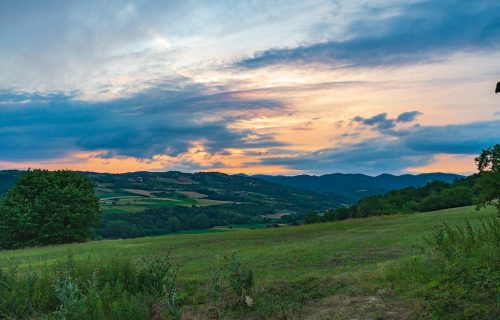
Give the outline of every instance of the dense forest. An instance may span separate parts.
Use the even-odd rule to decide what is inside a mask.
[[[212,206],[198,207],[182,207],[178,206],[170,207],[151,208],[139,213],[109,214],[104,215],[100,226],[96,231],[98,237],[109,238],[128,238],[152,235],[158,235],[177,232],[182,230],[205,229],[217,226],[230,226],[234,224],[265,223],[271,222],[271,220],[263,215],[275,213],[275,209],[271,206],[267,206],[263,204],[250,204],[228,204]]]
[[[323,221],[330,221],[343,220],[353,218],[361,218],[371,216],[431,211],[437,210],[471,205],[478,202],[480,195],[480,190],[479,185],[485,173],[481,174],[475,174],[465,178],[456,180],[454,183],[447,183],[440,181],[434,181],[429,183],[422,187],[410,187],[389,192],[387,194],[371,196],[361,199],[353,206],[331,209],[321,214],[316,212],[309,212],[304,216],[305,223],[311,223]]]

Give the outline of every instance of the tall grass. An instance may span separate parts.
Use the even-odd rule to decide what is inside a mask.
[[[0,270],[0,319],[115,319],[120,320],[135,319],[181,319],[182,309],[190,310],[190,318],[203,319],[199,314],[209,311],[219,319],[225,315],[235,319],[248,314],[253,303],[250,293],[254,284],[253,271],[240,261],[234,252],[224,258],[224,263],[215,273],[216,278],[206,285],[192,289],[193,293],[200,294],[198,305],[191,300],[188,305],[185,300],[188,289],[182,294],[177,278],[179,267],[172,262],[167,251],[148,258],[141,258],[136,261],[119,259],[94,261],[87,259],[75,259],[72,255],[51,265],[20,270],[13,261]]]
[[[467,221],[464,226],[449,227],[446,223],[436,229],[431,237],[426,239],[425,256],[406,260],[397,266],[389,269],[386,276],[394,287],[409,298],[414,299],[415,313],[418,318],[427,319],[500,319],[500,221],[495,217],[474,227]]]
[[[0,319],[143,319],[162,319],[168,316],[177,317],[175,299],[176,282],[175,271],[169,262],[168,255],[160,254],[149,260],[141,260],[136,263],[130,260],[117,260],[101,261],[96,265],[90,260],[76,260],[71,256],[50,266],[32,268],[20,272],[14,263],[9,263],[7,267],[0,271]]]

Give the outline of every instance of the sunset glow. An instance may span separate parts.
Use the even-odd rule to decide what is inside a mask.
[[[105,172],[152,171],[219,171],[228,173],[317,174],[339,172],[384,173],[415,173],[437,171],[467,174],[475,171],[473,158],[483,149],[500,141],[500,97],[492,91],[500,77],[500,4],[493,1],[330,1],[316,0],[303,2],[293,1],[133,1],[79,2],[49,1],[1,2],[0,14],[0,169],[49,168]]]

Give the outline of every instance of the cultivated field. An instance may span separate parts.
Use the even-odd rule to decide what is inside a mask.
[[[203,199],[199,194],[186,192],[186,197],[181,199],[162,197],[155,195],[155,190],[129,189],[120,189],[96,188],[96,193],[100,198],[100,202],[103,214],[114,213],[120,213],[141,212],[149,208],[154,208],[178,206],[190,206],[194,205],[199,206],[217,205],[231,202],[221,201],[207,199]]]

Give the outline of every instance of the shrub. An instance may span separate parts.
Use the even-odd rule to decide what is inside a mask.
[[[304,222],[305,224],[309,224],[321,222],[321,216],[316,212],[312,211],[304,214]]]
[[[231,255],[224,257],[225,263],[224,268],[229,285],[235,295],[237,300],[237,304],[243,307],[246,305],[252,305],[252,300],[250,296],[252,288],[254,287],[254,276],[253,271],[246,266],[237,258],[236,253],[233,252]]]
[[[417,298],[421,306],[417,312],[425,314],[431,318],[446,319],[496,319],[500,314],[500,301],[498,300],[500,277],[500,219],[493,218],[475,227],[467,221],[464,226],[451,227],[445,224],[437,228],[430,238],[426,240],[425,256],[420,258],[408,260],[397,266],[388,270],[387,277],[396,288],[411,298]]]
[[[176,320],[180,315],[180,306],[178,302],[177,269],[173,267],[167,254],[161,253],[150,258],[143,258],[138,263],[128,260],[104,260],[98,261],[76,260],[70,256],[65,260],[56,262],[53,266],[46,266],[20,271],[13,262],[0,270],[0,319],[121,319],[164,319],[166,316]]]
[[[223,257],[223,265],[219,268],[212,270],[210,279],[206,287],[208,295],[208,311],[211,318],[218,319],[226,312],[230,313],[235,311],[242,312],[248,311],[248,307],[255,305],[252,297],[251,297],[254,286],[254,272],[246,265],[240,261],[235,252],[231,254]]]
[[[178,291],[177,275],[178,269],[171,264],[169,257],[169,253],[166,252],[149,259],[140,259],[140,270],[138,274],[139,283],[142,291],[148,293],[154,299],[153,304],[152,314],[163,313],[163,309],[166,308],[173,319],[178,319],[180,315],[178,303],[177,299]]]

